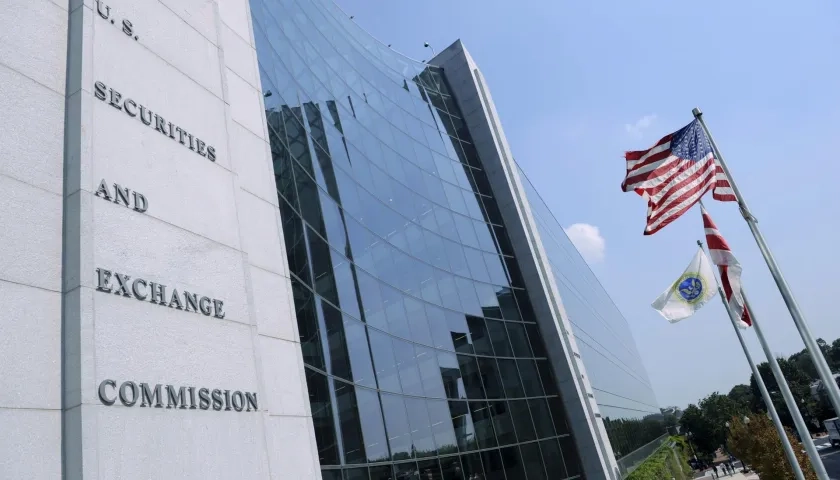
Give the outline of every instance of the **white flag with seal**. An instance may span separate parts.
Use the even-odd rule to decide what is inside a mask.
[[[652,303],[652,307],[670,322],[675,323],[692,315],[717,294],[718,286],[711,262],[703,249],[700,248],[685,271],[673,285],[663,293]]]

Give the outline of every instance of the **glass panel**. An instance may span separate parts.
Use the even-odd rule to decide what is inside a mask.
[[[504,398],[504,394],[497,364],[495,359],[491,358],[478,357],[478,362],[487,398]]]
[[[543,457],[547,474],[550,479],[559,478],[565,478],[569,476],[566,470],[558,441],[555,439],[540,441],[539,446]]]
[[[517,357],[532,357],[533,355],[526,334],[524,324],[512,322],[507,322],[506,325],[509,336],[513,349],[514,355]]]
[[[437,458],[432,460],[426,460],[417,462],[421,480],[442,480],[442,476],[439,464]]]
[[[526,479],[518,447],[508,447],[500,450],[501,455],[507,478],[512,479]]]
[[[507,402],[500,401],[498,402],[490,402],[491,412],[498,442],[501,445],[511,444],[517,441],[514,427]]]
[[[508,402],[519,442],[524,442],[534,440],[537,438],[532,420],[530,414],[527,401],[523,400],[516,400]]]
[[[405,401],[411,432],[412,446],[414,453],[417,458],[435,455],[437,453],[433,435],[431,429],[430,422],[425,400],[417,398],[406,397]]]
[[[457,356],[446,352],[437,352],[439,371],[442,380],[446,398],[467,399],[464,383],[461,377],[461,373],[459,368]]]
[[[464,475],[464,470],[461,464],[460,459],[459,456],[440,458],[440,463],[442,471],[442,480],[466,480],[469,478]]]
[[[482,385],[481,376],[478,369],[478,365],[475,357],[463,355],[457,355],[462,379],[466,389],[467,397],[473,399],[481,399],[486,398]]]
[[[413,449],[411,437],[411,432],[403,398],[397,395],[382,394],[381,398],[384,417],[388,436],[388,440],[393,460],[399,460],[413,457]]]
[[[494,429],[492,423],[492,417],[488,402],[469,402],[471,413],[476,434],[477,441],[479,448],[489,448],[497,445]]]
[[[527,475],[528,480],[546,480],[546,475],[540,450],[538,443],[522,444],[520,450]]]
[[[549,397],[547,400],[551,414],[552,419],[557,435],[564,435],[569,433],[569,429],[566,418],[565,409],[560,398],[561,397]]]
[[[357,402],[354,389],[351,385],[338,381],[333,381],[338,411],[345,461],[348,464],[359,463],[366,463],[367,459],[364,447]]]
[[[364,440],[368,463],[387,461],[390,457],[388,449],[387,437],[384,426],[380,401],[378,392],[362,388],[356,388],[356,396],[358,403],[359,416]]]
[[[403,393],[410,395],[422,396],[424,393],[417,362],[417,357],[413,345],[396,339],[393,339],[394,352],[398,367],[400,381]]]
[[[563,455],[563,459],[567,470],[567,475],[570,476],[580,475],[582,471],[577,451],[573,439],[569,436],[559,438],[559,441]]]
[[[353,468],[351,469],[347,469],[343,471],[344,480],[369,480],[368,468]]]
[[[513,353],[508,338],[505,322],[487,320],[486,323],[495,354],[496,355],[502,357],[512,357]]]
[[[346,315],[343,316],[344,325],[344,329],[352,370],[352,379],[355,383],[372,388],[376,388],[376,384],[367,336],[366,329],[364,325]]]
[[[550,411],[546,399],[532,399],[527,401],[536,427],[538,438],[546,438],[555,436],[555,433],[552,422],[548,421],[551,417]]]
[[[397,363],[394,355],[392,337],[374,330],[369,330],[370,347],[373,355],[374,366],[380,389],[392,392],[402,392],[397,367]]]
[[[494,355],[489,335],[483,318],[468,315],[466,318],[469,328],[470,334],[476,354],[492,356]]]
[[[457,442],[450,415],[449,407],[447,401],[429,400],[427,403],[432,432],[439,456],[458,452]]]
[[[337,469],[333,470],[322,469],[321,472],[322,476],[322,480],[342,480],[342,471]]]
[[[537,372],[535,360],[525,360],[521,359],[516,361],[522,378],[522,382],[524,386],[526,395],[530,397],[538,396],[542,396],[545,394],[543,390],[539,376]]]
[[[370,467],[370,480],[393,480],[394,478],[392,469],[391,465],[384,465],[378,466]]]
[[[438,364],[438,353],[434,350],[418,346],[414,346],[424,392],[426,396],[436,398],[445,398],[446,394],[442,377],[442,371]]]
[[[484,473],[484,469],[482,463],[481,455],[477,453],[472,454],[461,455],[461,463],[464,469],[464,480],[475,479],[483,480],[487,478]]]
[[[539,333],[539,330],[536,324],[524,324],[529,340],[531,346],[535,357],[545,357],[547,356],[542,338]]]
[[[462,353],[474,353],[472,342],[469,333],[469,329],[465,315],[447,310],[445,314],[451,337],[451,341],[456,351]]]
[[[334,419],[327,378],[323,375],[310,369],[306,369],[307,384],[317,447],[321,465],[338,465],[339,461]]]
[[[469,405],[467,402],[455,401],[448,402],[453,427],[456,437],[459,450],[463,452],[477,449],[474,427],[469,409]]]
[[[516,361],[512,360],[499,359],[498,363],[506,397],[509,398],[520,398],[525,397],[525,395],[516,365]]]
[[[499,450],[491,450],[487,451],[481,452],[482,461],[487,480],[505,480],[504,466],[502,460]]]

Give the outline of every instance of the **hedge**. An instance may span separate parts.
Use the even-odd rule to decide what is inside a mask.
[[[671,437],[670,440],[656,451],[646,460],[630,473],[626,480],[671,480],[672,478],[678,480],[687,480],[693,478],[693,471],[687,462],[688,456],[688,448],[684,440],[680,437]]]

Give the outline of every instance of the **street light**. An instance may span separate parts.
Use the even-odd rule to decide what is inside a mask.
[[[436,55],[435,49],[427,42],[424,42],[424,46],[425,48],[429,48],[432,50],[433,56],[437,56]]]

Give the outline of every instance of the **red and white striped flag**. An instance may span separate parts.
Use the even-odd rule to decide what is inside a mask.
[[[739,327],[744,328],[753,325],[747,309],[741,289],[741,277],[742,269],[727,243],[718,230],[702,203],[701,208],[707,244],[710,254],[713,263],[719,267],[722,285],[727,302],[734,313],[739,319]]]

